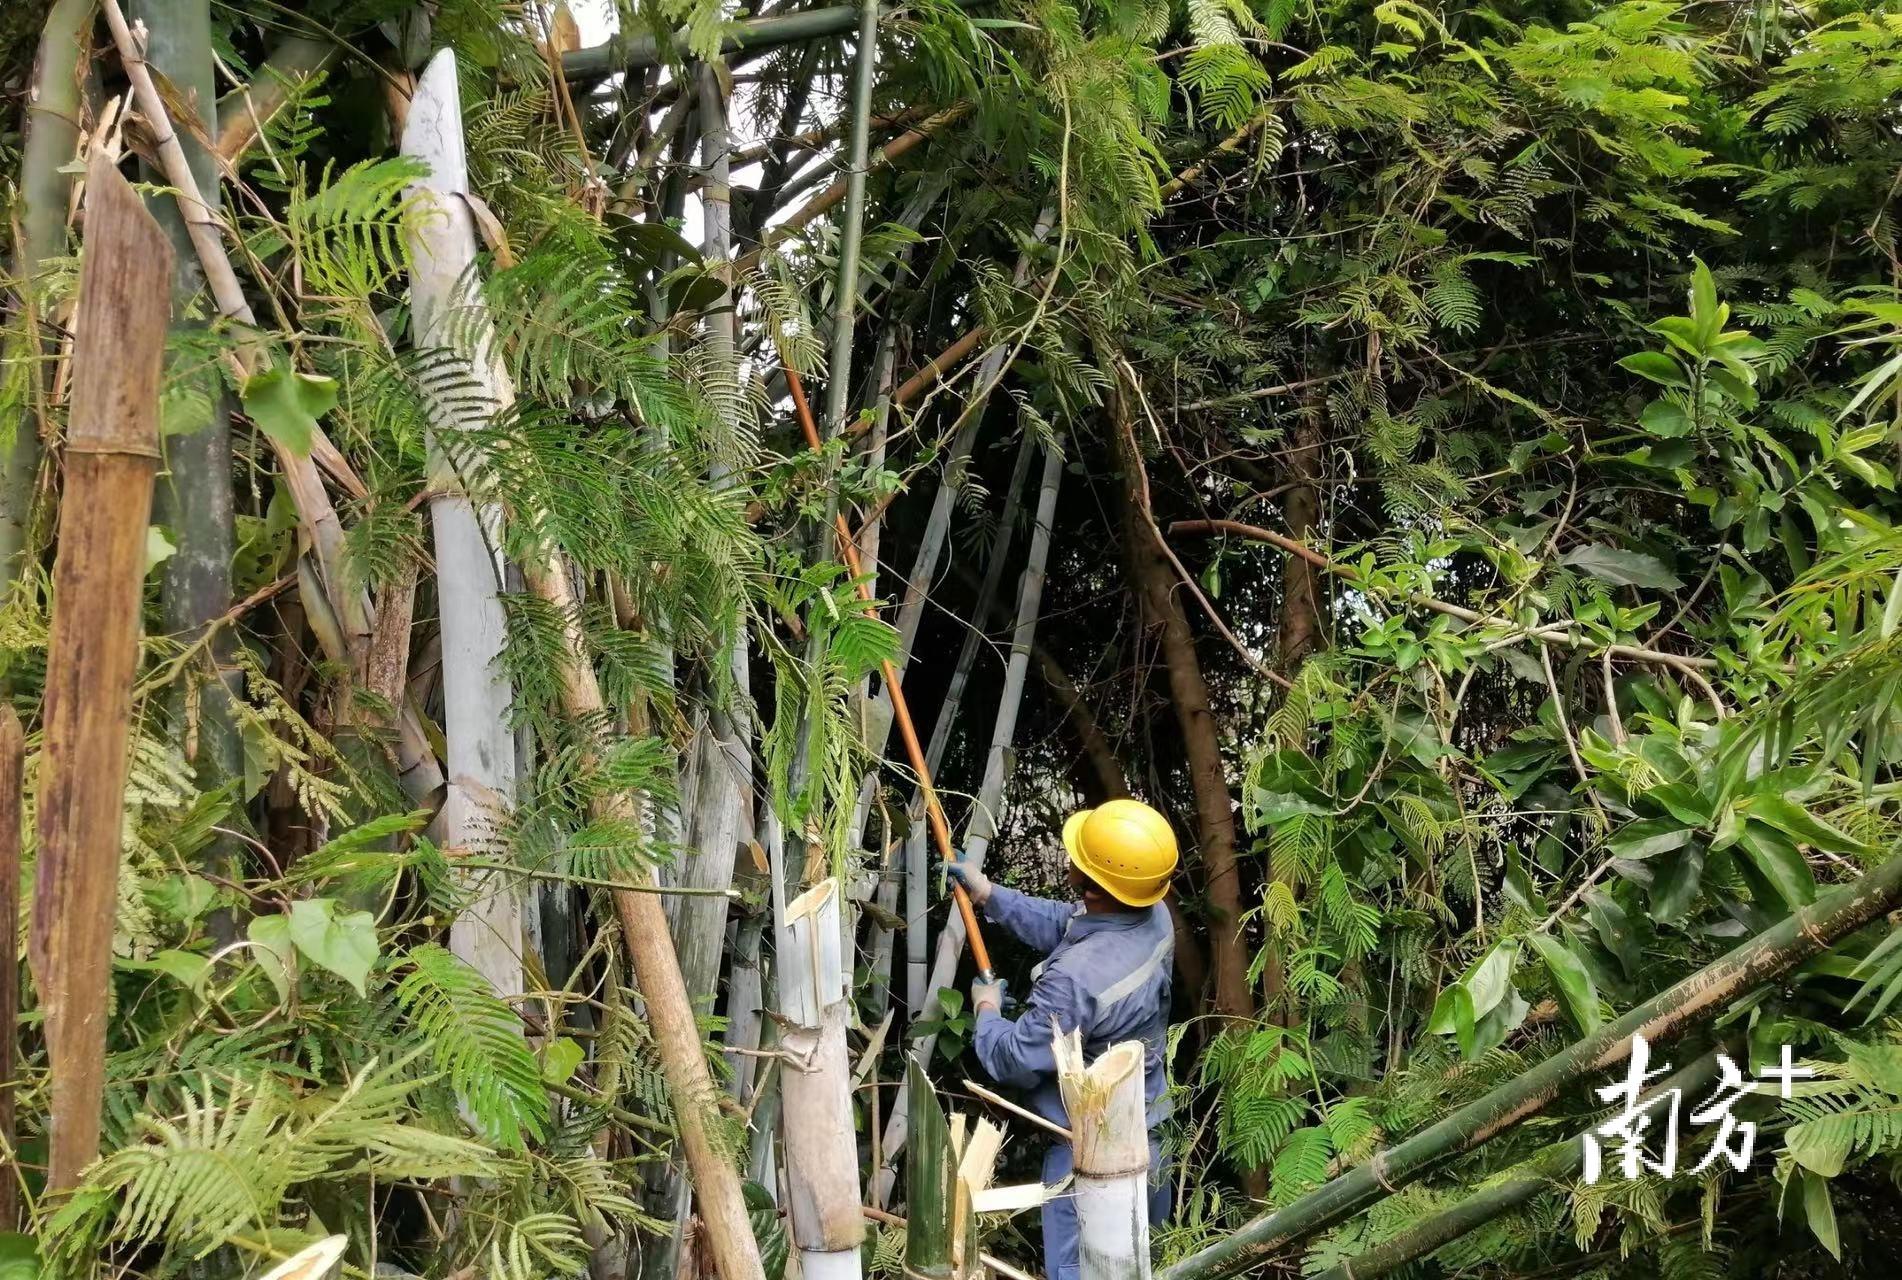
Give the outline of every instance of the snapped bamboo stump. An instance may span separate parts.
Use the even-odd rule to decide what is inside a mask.
[[[37,832],[40,845],[29,953],[44,1013],[51,1080],[50,1189],[68,1190],[97,1153],[103,1086],[107,993],[121,837],[132,685],[137,660],[148,523],[158,454],[157,420],[162,358],[169,312],[173,250],[159,225],[109,159],[97,153],[89,168],[68,430],[42,724],[43,742]]]

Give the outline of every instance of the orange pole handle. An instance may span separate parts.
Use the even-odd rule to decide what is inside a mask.
[[[941,856],[948,861],[956,860],[953,842],[897,673],[889,659],[881,662],[881,673],[891,699],[895,719],[926,804],[927,818]],[[972,904],[962,884],[953,881],[953,898],[965,927],[981,980],[994,980],[994,971]],[[865,582],[855,539],[842,513],[835,516],[835,530],[846,565],[857,581],[858,596],[866,603],[866,616],[877,618],[869,584]],[[797,417],[811,451],[820,453],[823,448],[800,377],[788,362],[783,364]]]

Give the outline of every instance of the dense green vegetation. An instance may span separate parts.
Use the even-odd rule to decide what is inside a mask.
[[[895,660],[960,840],[980,839],[1001,882],[1056,886],[1055,830],[1077,804],[1129,792],[1162,808],[1182,835],[1170,1156],[1179,1194],[1156,1254],[1199,1280],[1198,1252],[1347,1171],[1373,1167],[1379,1199],[1276,1248],[1278,1273],[1365,1276],[1383,1244],[1417,1276],[1840,1276],[1893,1270],[1902,1129],[1902,944],[1887,914],[1714,1009],[1663,1012],[1652,1068],[1724,1049],[1750,1072],[1792,1050],[1817,1081],[1738,1105],[1761,1129],[1752,1166],[1691,1172],[1586,1183],[1564,1156],[1624,1064],[1589,1073],[1487,1144],[1391,1187],[1369,1161],[1886,863],[1902,833],[1902,261],[1902,7],[1815,3],[921,0],[883,10],[869,97],[853,94],[858,14],[787,37],[714,3],[618,4],[616,41],[582,50],[568,11],[488,0],[154,0],[132,5],[252,319],[208,289],[106,23],[82,0],[40,1],[0,14],[0,236],[10,248],[0,426],[0,681],[26,732],[23,904],[36,895],[38,770],[73,353],[83,159],[117,153],[179,248],[113,942],[101,1155],[70,1194],[45,1185],[51,1089],[38,974],[24,966],[0,1220],[0,1276],[253,1276],[326,1234],[347,1234],[346,1275],[615,1278],[672,1267],[688,1129],[743,1174],[768,1276],[787,1265],[787,1226],[776,1216],[773,905],[834,874],[854,899],[853,1063],[869,1202],[912,1027],[943,1090],[969,1072],[960,991],[926,992],[924,958],[948,915],[933,872],[929,916],[905,924],[907,850],[926,826],[877,669]],[[439,814],[461,747],[437,498],[463,487],[495,515],[513,787]],[[410,297],[427,167],[400,151],[415,78],[445,48],[459,71],[478,264],[456,305],[426,325]],[[638,978],[628,887],[652,876],[662,898],[718,1095],[684,1096]],[[1035,1227],[984,1222],[991,1252],[1036,1269]],[[855,101],[872,148],[862,205],[846,188]],[[1494,1208],[1418,1251],[1406,1244],[1476,1195]],[[827,447],[806,449],[787,372],[810,389]],[[902,1230],[881,1225],[866,1265],[898,1275]],[[842,512],[867,563],[856,582],[832,531]]]

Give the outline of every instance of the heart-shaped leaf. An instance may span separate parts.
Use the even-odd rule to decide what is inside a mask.
[[[309,456],[319,419],[337,404],[338,390],[334,379],[299,372],[282,362],[247,379],[240,392],[245,414],[269,437],[299,456]]]

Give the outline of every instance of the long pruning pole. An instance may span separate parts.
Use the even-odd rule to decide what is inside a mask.
[[[1428,1128],[1283,1207],[1261,1215],[1160,1273],[1159,1280],[1216,1280],[1261,1265],[1282,1248],[1343,1222],[1450,1160],[1481,1145],[1546,1107],[1566,1088],[1591,1073],[1625,1062],[1637,1034],[1658,1042],[1711,1019],[1753,989],[1774,980],[1893,908],[1902,897],[1902,854],[1848,884],[1839,887],[1641,1005]]]
[[[931,830],[941,856],[948,862],[956,858],[950,829],[935,789],[930,770],[895,669],[890,659],[881,661],[881,674],[890,695],[894,717],[925,802]],[[953,881],[953,898],[964,924],[982,981],[994,981],[994,971],[972,904],[962,885]],[[858,591],[868,616],[876,617],[869,584],[865,582],[855,541],[842,514],[834,514],[834,529],[848,570],[858,579]],[[811,451],[817,453],[824,449],[800,378],[790,364],[784,365],[798,421]]]

